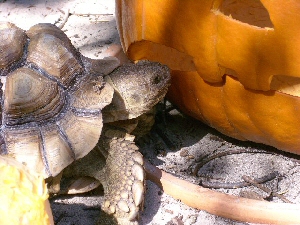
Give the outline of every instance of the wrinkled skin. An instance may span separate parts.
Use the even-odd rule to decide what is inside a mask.
[[[135,135],[139,137],[147,133],[151,128],[154,122],[155,111],[154,108],[155,104],[162,100],[167,90],[169,83],[169,76],[166,68],[161,67],[161,65],[144,61],[134,66],[133,64],[118,69],[104,79],[114,87],[115,91],[112,103],[103,109],[103,119],[105,123],[102,132],[100,139],[96,147],[85,157],[76,161],[64,171],[64,176],[79,177],[93,177],[103,185],[104,189],[105,199],[102,208],[108,215],[112,215],[117,224],[128,225],[134,225],[138,224],[138,215],[143,206],[145,187],[145,177],[143,165],[143,157],[134,142]],[[112,220],[104,214],[101,214],[98,224],[113,224]],[[71,185],[70,189],[75,193],[74,189]],[[92,188],[87,188],[86,192]],[[136,67],[140,67],[139,71]]]

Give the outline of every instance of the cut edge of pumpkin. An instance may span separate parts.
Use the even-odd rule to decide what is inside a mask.
[[[128,57],[135,61],[146,59],[159,62],[168,66],[171,70],[188,71],[196,71],[195,65],[193,61],[193,57],[187,54],[170,47],[149,41],[144,40],[138,42],[132,43],[127,52]],[[270,90],[279,92],[283,94],[287,94],[291,96],[300,97],[300,78],[284,75],[274,75],[269,78]],[[228,75],[238,80],[238,77],[235,71],[229,68],[226,68],[220,65],[219,64],[220,71],[223,75],[223,78]],[[112,55],[124,61],[125,55],[120,45],[112,45],[114,46],[108,49],[114,48],[118,49],[117,53],[112,53]],[[212,85],[220,85],[220,81],[219,83],[209,83]],[[161,52],[161,54],[157,54],[157,52]]]
[[[299,77],[295,77],[283,75],[275,75],[270,78],[271,79],[270,84],[270,89],[273,90],[286,94],[291,95],[296,97],[300,97],[300,79]]]
[[[295,77],[284,75],[274,75],[269,78],[270,88],[269,92],[270,91],[274,91],[279,92],[283,94],[287,94],[292,96],[295,97],[300,97],[300,77]],[[238,76],[237,76],[235,71],[231,69],[227,68],[225,68],[222,70],[226,72],[224,73],[223,77],[223,81],[225,76],[230,76],[234,78],[234,79],[238,81]],[[247,89],[255,91],[263,91],[261,90],[256,90],[248,88]]]
[[[268,11],[265,7],[261,1],[251,0],[242,0],[238,1],[230,0],[222,0],[215,6],[212,8],[216,11],[218,11],[231,19],[253,26],[265,29],[271,29],[275,28],[270,18],[269,12]]]
[[[133,43],[128,49],[127,54],[129,58],[135,61],[146,59],[159,62],[168,66],[171,70],[186,71],[196,71],[196,67],[193,61],[193,57],[187,54],[170,47],[149,41],[144,40]],[[300,78],[284,75],[274,75],[269,78],[270,90],[277,91],[281,93],[286,94],[297,97],[300,97]],[[220,72],[224,74],[222,76],[230,75],[236,79],[238,79],[238,76],[235,71],[229,68],[225,68],[219,64]],[[208,82],[212,85],[215,84]],[[249,90],[257,91],[253,89]]]
[[[195,71],[196,67],[193,61],[193,57],[185,53],[179,51],[173,48],[163,45],[155,43],[150,41],[143,40],[131,44],[127,52],[128,58],[135,60],[139,60],[146,59],[152,61],[156,61],[166,65],[170,68],[174,70],[187,71]]]

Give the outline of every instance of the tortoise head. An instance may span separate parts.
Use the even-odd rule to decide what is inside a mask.
[[[115,90],[112,103],[107,106],[103,109],[103,118],[104,122],[110,122],[135,118],[148,111],[156,104],[164,98],[170,84],[170,72],[167,66],[161,64],[156,62],[152,62],[143,60],[135,64],[131,63],[122,65],[104,78]]]

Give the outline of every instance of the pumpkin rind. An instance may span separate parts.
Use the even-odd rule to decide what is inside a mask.
[[[28,48],[28,56],[27,61],[36,65],[44,70],[49,74],[59,81],[65,86],[68,86],[75,77],[82,72],[82,68],[80,64],[72,53],[69,49],[65,47],[63,42],[59,39],[52,35],[45,34],[41,34],[32,37],[31,41]]]
[[[21,124],[35,121],[36,122],[41,122],[54,117],[61,111],[65,101],[65,95],[61,87],[58,87],[57,83],[39,74],[38,72],[28,68],[20,68],[7,75],[6,84],[4,94],[4,103],[5,121],[7,125]]]

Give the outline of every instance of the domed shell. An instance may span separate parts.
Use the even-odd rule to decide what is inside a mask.
[[[113,88],[104,82],[102,76],[97,75],[89,69],[91,63],[88,58],[84,58],[75,49],[65,34],[58,28],[50,24],[39,24],[30,29],[27,33],[11,24],[0,24],[0,32],[1,46],[9,46],[1,51],[0,60],[0,73],[4,76],[2,80],[3,90],[1,94],[1,110],[0,153],[4,155],[10,155],[30,168],[43,174],[45,178],[57,175],[64,168],[75,160],[84,156],[93,149],[99,139],[102,128],[102,108],[111,102],[113,95]]]

